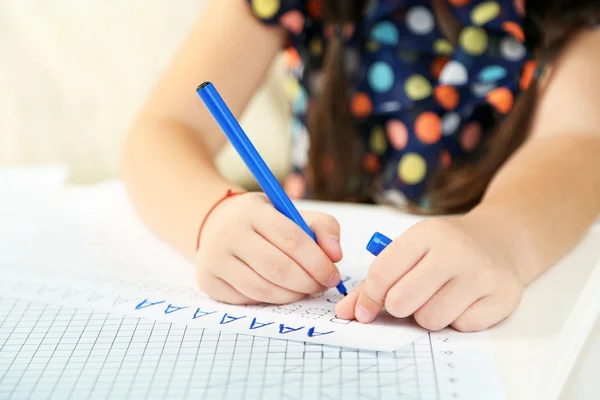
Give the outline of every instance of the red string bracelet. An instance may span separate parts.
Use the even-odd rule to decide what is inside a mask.
[[[243,191],[233,192],[230,188],[224,196],[217,200],[213,205],[208,211],[205,216],[198,230],[197,238],[196,243],[196,251],[200,250],[199,249],[200,243],[200,238],[202,230],[211,213],[224,201],[229,198],[238,195],[247,193]]]

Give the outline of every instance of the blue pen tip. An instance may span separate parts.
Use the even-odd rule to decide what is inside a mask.
[[[343,296],[347,296],[347,288],[346,290],[344,283],[340,281],[336,288]]]
[[[381,233],[377,232],[372,236],[366,247],[369,252],[375,256],[377,256],[393,241]]]

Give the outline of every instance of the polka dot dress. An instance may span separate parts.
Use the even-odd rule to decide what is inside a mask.
[[[497,0],[448,0],[448,9],[463,26],[455,46],[442,34],[429,1],[420,0],[370,0],[359,25],[351,30],[345,57],[345,65],[351,81],[349,107],[364,144],[362,167],[372,178],[371,192],[375,186],[377,196],[401,205],[409,201],[427,208],[426,183],[436,171],[458,161],[468,161],[477,156],[482,141],[503,116],[512,109],[515,97],[530,83],[534,68],[525,47],[522,26],[522,9],[519,1]],[[322,63],[330,32],[323,23],[321,13],[321,0],[248,0],[252,12],[265,23],[281,25],[290,32],[291,45],[285,52],[290,75],[285,89],[292,103],[295,120],[292,126],[292,153],[293,171],[283,187],[293,198],[310,197],[304,177],[311,138],[305,124],[311,98],[319,91],[322,84]]]

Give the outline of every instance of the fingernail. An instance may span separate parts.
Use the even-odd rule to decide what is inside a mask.
[[[328,281],[328,286],[330,287],[334,287],[338,285],[341,279],[340,275],[338,272],[334,272],[331,276]]]
[[[367,309],[361,306],[357,309],[355,314],[356,318],[359,322],[364,323],[369,322],[371,318],[371,313],[367,311]]]
[[[330,238],[331,243],[335,246],[335,250],[339,251],[341,255],[342,251],[342,250],[339,236],[335,235],[331,235]]]

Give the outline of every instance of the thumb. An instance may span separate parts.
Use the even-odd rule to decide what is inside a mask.
[[[338,262],[343,258],[340,242],[340,226],[337,220],[333,217],[326,214],[315,212],[302,212],[301,214],[317,238],[317,243],[325,253],[331,260],[333,263]]]

